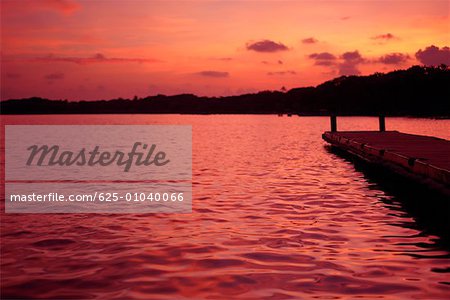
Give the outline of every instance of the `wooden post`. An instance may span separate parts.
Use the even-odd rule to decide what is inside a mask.
[[[379,130],[380,132],[384,132],[386,130],[385,125],[385,117],[384,115],[380,115],[379,118]]]
[[[331,128],[331,132],[336,132],[337,130],[337,119],[336,115],[331,115],[330,118]]]

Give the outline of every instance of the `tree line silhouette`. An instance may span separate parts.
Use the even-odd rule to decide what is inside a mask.
[[[191,94],[183,94],[171,96],[159,95],[142,98],[86,101],[50,100],[36,97],[25,99],[13,99],[0,102],[1,114],[164,114],[169,113],[192,114],[279,114],[324,115],[334,114],[341,115],[377,115],[382,114],[396,116],[450,117],[450,68],[444,64],[436,67],[413,66],[406,70],[397,70],[385,74],[377,73],[367,76],[342,76],[313,87],[294,88],[288,91],[263,91],[257,93],[223,97],[201,97]]]

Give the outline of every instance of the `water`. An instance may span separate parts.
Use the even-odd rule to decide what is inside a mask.
[[[129,214],[125,215],[57,214],[50,215],[2,214],[1,229],[1,280],[3,297],[33,298],[128,299],[331,299],[444,299],[450,297],[450,251],[442,243],[441,237],[419,225],[394,194],[387,193],[378,184],[356,169],[353,164],[327,151],[320,134],[329,128],[328,118],[317,117],[235,116],[123,115],[92,116],[1,116],[5,124],[190,124],[193,128],[193,214]],[[387,129],[450,138],[450,122],[446,120],[387,118]],[[339,129],[377,129],[377,118],[338,118]]]

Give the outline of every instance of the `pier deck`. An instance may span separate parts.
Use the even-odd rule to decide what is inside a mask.
[[[450,141],[434,137],[407,134],[396,131],[354,131],[332,132],[325,132],[322,136],[324,140],[328,142],[333,146],[357,156],[369,162],[379,164],[385,167],[403,175],[410,175],[418,179],[422,179],[426,182],[431,180],[432,182],[443,186],[446,192],[450,191]]]

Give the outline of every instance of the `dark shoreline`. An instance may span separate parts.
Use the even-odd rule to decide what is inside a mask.
[[[132,113],[80,113],[24,113],[10,114],[0,113],[0,116],[25,116],[30,115],[34,116],[69,115],[77,115],[81,116],[92,115],[186,115],[197,116],[220,115],[252,115],[277,116],[277,113],[196,113]],[[450,116],[425,116],[403,115],[389,115],[388,118],[403,118],[420,119],[443,120],[450,120]],[[343,114],[338,117],[371,117],[375,118],[380,115],[347,115]],[[326,114],[322,115],[292,115],[293,118],[298,117],[329,117],[329,115]],[[282,117],[286,118],[288,116],[284,115]]]
[[[151,96],[140,98],[136,96],[132,99],[119,99],[84,101],[52,100],[36,97],[24,99],[11,99],[0,102],[0,114],[4,115],[45,114],[194,114],[198,115],[209,114],[267,114],[311,116],[326,116],[334,114],[341,116],[379,116],[377,115],[435,118],[450,119],[450,101],[444,99],[450,99],[450,68],[444,65],[435,67],[414,66],[406,70],[398,70],[384,74],[378,73],[366,76],[342,76],[326,82],[315,87],[294,88],[288,91],[262,91],[257,93],[223,97],[201,97],[191,94],[183,94],[170,96],[162,95]]]

